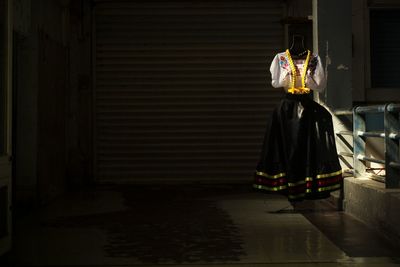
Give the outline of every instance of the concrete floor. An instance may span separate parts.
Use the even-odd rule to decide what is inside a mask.
[[[70,193],[43,208],[16,218],[14,240],[14,249],[10,256],[10,265],[17,266],[212,266],[303,266],[400,266],[400,251],[378,234],[350,216],[336,211],[324,201],[306,201],[297,205],[295,213],[285,198],[279,195],[255,192],[246,186],[169,186],[102,186],[82,192]]]

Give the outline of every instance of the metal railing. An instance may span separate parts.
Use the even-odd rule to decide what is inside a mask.
[[[366,175],[366,168],[365,163],[368,162],[383,164],[385,169],[385,177],[381,177],[381,181],[385,183],[385,188],[400,188],[400,157],[399,153],[400,125],[400,120],[399,116],[400,112],[400,104],[385,104],[387,105],[365,106],[361,106],[353,108],[353,144],[354,152],[353,159],[354,175],[356,178]],[[384,139],[384,159],[379,159],[367,157],[365,152],[366,148],[366,139],[372,137]],[[383,131],[367,131],[366,122],[366,114],[383,113],[384,123]]]

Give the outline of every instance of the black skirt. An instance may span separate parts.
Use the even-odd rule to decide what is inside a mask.
[[[267,126],[260,159],[255,174],[254,188],[286,194],[289,200],[295,201],[305,199],[319,199],[328,197],[331,191],[339,189],[342,183],[342,173],[336,148],[331,114],[323,107],[312,100],[310,94],[287,94],[275,109]]]

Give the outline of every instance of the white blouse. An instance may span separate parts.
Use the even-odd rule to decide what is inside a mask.
[[[292,72],[289,64],[289,60],[285,52],[277,54],[274,58],[271,64],[270,69],[272,80],[271,85],[276,88],[282,87],[285,89],[286,93],[290,87]],[[319,92],[323,91],[326,85],[326,80],[321,60],[318,55],[311,54],[306,75],[305,80],[306,87]],[[303,66],[305,62],[305,59],[293,59],[293,62],[296,68],[296,72],[297,74],[295,87],[301,87],[301,76],[300,76],[303,71]]]

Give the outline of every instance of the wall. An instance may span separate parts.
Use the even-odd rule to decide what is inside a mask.
[[[287,5],[287,15],[288,17],[299,18],[307,18],[307,17],[312,15],[312,0],[288,0],[286,1]]]
[[[15,27],[14,56],[14,80],[13,84],[14,94],[14,115],[18,118],[14,118],[15,123],[14,128],[14,140],[15,144],[14,159],[17,166],[13,175],[15,182],[16,197],[22,202],[29,203],[31,199],[36,198],[37,166],[37,108],[38,74],[37,70],[38,58],[38,34],[34,30],[37,24],[36,17],[31,14],[36,11],[37,5],[31,5],[31,0],[16,0],[14,3],[14,23]]]
[[[365,16],[366,0],[352,0],[352,21],[353,43],[353,47],[354,51],[353,56],[352,63],[354,67],[352,70],[353,83],[352,81],[353,89],[353,95],[354,101],[361,102],[365,101],[365,79],[364,75],[366,70],[366,61],[365,57],[366,51],[366,40],[365,31],[366,33],[365,25],[366,21]]]
[[[67,168],[68,184],[73,187],[77,187],[89,184],[93,181],[92,172],[92,125],[91,121],[92,115],[92,100],[91,77],[92,57],[91,34],[91,6],[89,1],[82,1],[78,0],[71,2],[70,15],[69,48],[69,88],[68,100],[67,142]]]
[[[15,93],[14,131],[15,161],[15,171],[14,176],[17,202],[22,204],[31,203],[45,203],[65,191],[70,180],[77,177],[76,173],[81,173],[80,181],[86,177],[87,171],[83,165],[90,150],[90,102],[91,98],[90,81],[90,23],[90,16],[76,15],[76,9],[84,2],[85,12],[90,14],[90,1],[46,0],[35,1],[33,5],[30,0],[14,0],[15,40]],[[85,31],[81,32],[80,22],[85,19]],[[79,164],[74,164],[72,159],[80,159]],[[76,151],[80,149],[82,153],[81,157]]]
[[[39,87],[37,96],[38,100],[37,119],[37,189],[40,203],[45,203],[56,196],[63,192],[65,188],[66,152],[66,98],[68,86],[68,82],[67,47],[62,44],[59,40],[52,39],[43,27],[39,31],[39,47],[38,74],[38,83]]]
[[[320,56],[324,65],[327,78],[327,86],[324,92],[314,95],[317,101],[331,111],[335,132],[348,131],[352,131],[352,122],[351,115],[347,114],[351,110],[353,105],[352,92],[352,43],[351,20],[351,1],[344,0],[334,1],[313,0],[313,25],[314,49]],[[348,135],[342,135],[336,137],[336,142],[338,153],[344,152],[350,153],[352,149],[352,137]],[[352,168],[352,157],[341,157],[342,170],[348,170]]]
[[[49,64],[55,52],[47,46],[51,43],[62,44],[62,9],[57,1],[51,1],[47,0],[37,1],[33,4],[26,0],[21,0],[14,3],[15,38],[17,44],[15,53],[16,57],[14,61],[16,65],[14,77],[15,83],[14,88],[16,93],[14,102],[16,107],[15,119],[16,125],[14,129],[15,143],[15,171],[14,175],[17,201],[27,203],[43,202],[62,191],[61,181],[63,180],[62,174],[56,174],[47,167],[62,166],[64,159],[63,155],[53,155],[53,162],[47,162],[46,158],[55,144],[61,148],[63,144],[57,145],[59,140],[51,140],[52,132],[58,130],[50,123],[53,116],[59,117],[55,109],[48,109],[49,104],[53,104],[51,89],[55,89],[53,85],[48,83],[44,78],[49,68],[44,69],[45,63]],[[51,68],[55,70],[59,69],[60,65],[52,64]],[[43,98],[46,92],[51,94]],[[59,164],[54,165],[55,161]]]
[[[363,177],[357,178],[349,177],[344,180],[344,201],[343,205],[345,212],[351,214],[365,223],[369,226],[379,231],[395,244],[398,245],[400,241],[399,213],[400,201],[400,189],[386,189],[384,183],[379,182]],[[370,89],[369,56],[369,45],[370,41],[369,30],[369,7],[390,7],[399,6],[398,1],[388,0],[351,0],[352,10],[352,14],[351,21],[353,38],[352,42],[353,46],[352,55],[352,92],[351,97],[356,105],[365,105],[380,104],[399,100],[400,94],[394,95],[392,90]],[[384,159],[384,150],[383,139],[375,138],[368,138],[366,142],[366,156],[380,159]],[[383,116],[380,114],[367,116],[366,122],[367,126],[367,131],[383,131]],[[379,164],[371,163],[366,163],[371,167],[378,168],[383,166]]]
[[[349,178],[345,180],[344,187],[344,210],[348,213],[354,216],[364,222],[384,235],[396,245],[400,244],[400,190],[396,189],[385,189],[383,184],[369,179],[357,178]]]
[[[315,52],[313,48],[313,44],[312,21],[311,17],[312,15],[312,0],[287,0],[286,3],[286,16],[285,20],[286,32],[286,46],[290,47],[292,43],[292,35],[302,35],[304,38],[304,44],[305,48]]]
[[[347,109],[352,107],[352,50],[351,13],[351,1],[345,0],[326,1],[320,0],[314,0],[314,8],[313,6],[315,48],[323,61],[328,79],[327,86],[324,92],[319,95],[319,100],[333,111],[339,109]]]

